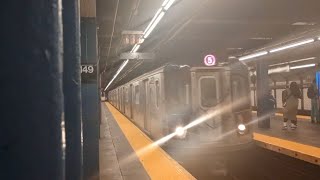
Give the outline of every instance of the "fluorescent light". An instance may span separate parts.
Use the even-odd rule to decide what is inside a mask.
[[[167,10],[171,7],[175,0],[165,0],[163,4],[165,10]]]
[[[272,53],[280,51],[291,48],[296,47],[310,43],[314,42],[316,40],[312,39],[309,39],[295,43],[284,46],[270,50],[270,53]]]
[[[144,34],[148,31],[150,27],[151,27],[158,16],[162,11],[162,8],[160,8],[156,13],[152,20],[150,22],[146,29],[145,28]]]
[[[131,53],[133,53],[137,52],[140,47],[140,45],[139,44],[135,44],[132,50],[131,49]]]
[[[290,70],[289,65],[281,67],[272,68],[268,70],[268,74],[280,73],[285,72],[289,72]]]
[[[271,67],[281,65],[288,64],[290,62],[283,62],[285,63],[280,63],[269,65],[269,67]]]
[[[296,22],[291,25],[296,26],[312,26],[317,24],[314,22]]]
[[[290,61],[290,63],[300,62],[310,60],[316,59],[316,57],[308,57],[310,58],[306,58],[297,60]]]
[[[257,57],[258,57],[268,54],[268,52],[267,51],[264,51],[256,53],[241,57],[238,59],[241,61],[254,58]]]
[[[269,65],[269,67],[271,67],[281,65],[292,63],[300,62],[310,60],[316,59],[316,57],[308,57],[310,58],[306,58],[295,60],[288,62],[280,63]]]
[[[298,69],[302,68],[313,67],[317,65],[315,64],[305,64],[307,65],[303,65],[290,67],[290,69]]]
[[[144,36],[145,40],[147,38],[156,26],[160,21],[164,15],[165,14],[162,10],[159,15],[155,20],[153,24],[151,25],[149,29],[145,31]]]
[[[111,84],[123,69],[128,63],[130,61],[128,59],[126,60],[122,63],[120,67],[117,71],[117,72],[113,77],[106,87],[105,87],[104,91],[106,91]]]
[[[250,38],[250,40],[272,40],[272,38],[270,37],[254,37]]]
[[[169,0],[165,0],[162,5],[162,7],[166,5],[167,4]]]

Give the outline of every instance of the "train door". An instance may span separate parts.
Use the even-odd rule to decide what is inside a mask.
[[[123,114],[126,114],[126,107],[125,109],[126,105],[126,97],[127,93],[126,92],[126,88],[125,87],[121,88],[123,89],[122,92],[122,108]]]
[[[122,88],[119,88],[119,109],[121,113],[122,111]]]
[[[210,69],[205,71],[204,70],[193,72],[192,78],[193,96],[192,95],[193,101],[193,110],[197,112],[199,116],[200,115],[203,114],[214,109],[220,109],[221,102],[222,102],[224,98],[221,91],[222,83],[220,79],[221,71],[217,70]],[[204,123],[207,127],[214,128],[218,126],[218,125],[221,121],[221,116],[217,114],[212,118],[208,120]]]
[[[132,120],[133,118],[133,102],[134,104],[133,95],[133,86],[134,85],[130,84],[129,91],[129,116]]]
[[[149,105],[150,99],[150,91],[149,87],[150,88],[148,79],[143,81],[144,95],[144,118],[143,116],[144,127],[145,131],[150,134],[150,109]]]
[[[162,130],[161,119],[160,100],[160,83],[158,79],[155,80],[155,81],[149,84],[149,101],[150,99],[149,105],[149,109],[150,113],[149,114],[149,118],[151,123],[150,125],[151,133],[152,137],[159,138],[162,136]]]

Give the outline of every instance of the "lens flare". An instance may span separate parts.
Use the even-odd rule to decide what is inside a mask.
[[[182,137],[180,136],[184,136],[186,132],[184,128],[182,127],[177,127],[175,131],[176,135]]]
[[[178,131],[180,132],[181,130],[186,131],[189,129],[194,127],[221,114],[229,112],[229,111],[232,107],[236,107],[242,104],[242,103],[247,100],[244,98],[238,99],[240,100],[235,101],[231,104],[226,105],[217,107],[209,111],[183,127],[181,126]],[[176,131],[163,137],[160,139],[145,147],[136,152],[136,154],[137,154],[141,155],[146,156],[150,153],[151,153],[157,149],[161,149],[159,147],[173,138],[178,135],[177,130],[176,128]],[[220,135],[219,134],[219,138],[223,138],[233,134],[237,132],[239,130],[239,126],[231,130]],[[259,120],[271,115],[272,114],[266,114],[262,117],[256,118],[254,119],[250,122],[246,124],[242,124],[246,128],[250,125],[257,123]],[[124,159],[123,159],[122,163],[126,163],[132,160],[135,155],[135,154],[133,154]],[[197,147],[201,148],[200,146]]]

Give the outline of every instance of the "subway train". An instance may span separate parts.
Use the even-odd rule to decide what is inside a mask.
[[[108,101],[126,116],[152,139],[157,140],[169,135],[175,135],[172,141],[175,144],[180,143],[179,147],[185,147],[201,149],[203,153],[212,152],[227,152],[249,148],[253,142],[251,126],[252,117],[249,75],[247,66],[239,62],[235,63],[222,63],[212,67],[190,67],[186,65],[176,65],[168,64],[150,72],[144,74],[108,92]]]

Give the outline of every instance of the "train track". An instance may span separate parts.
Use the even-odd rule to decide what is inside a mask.
[[[197,157],[196,153],[192,156],[185,157],[179,156],[179,157],[173,152],[168,152],[174,158],[185,168],[193,175],[200,180],[205,180],[209,179],[220,180],[286,180],[288,179],[293,180],[297,179],[310,180],[316,180],[320,179],[320,166],[313,165],[290,157],[267,150],[258,147],[254,147],[249,150],[239,153],[235,153],[229,156],[228,163],[228,176],[216,176],[211,167],[213,166],[213,157]]]

